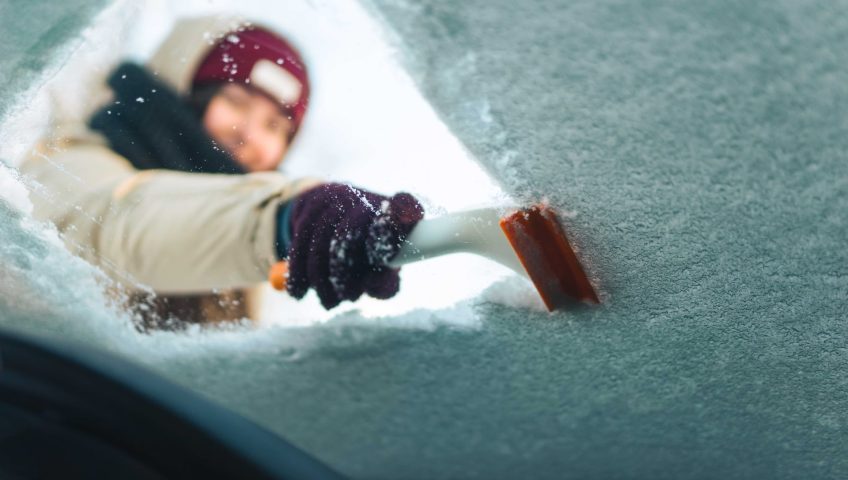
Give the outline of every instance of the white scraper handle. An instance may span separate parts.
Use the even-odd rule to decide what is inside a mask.
[[[451,213],[438,218],[421,220],[416,226],[406,240],[399,253],[388,265],[398,267],[409,263],[449,254],[463,252],[484,256],[505,266],[527,278],[527,273],[500,226],[500,216],[496,208],[483,208],[481,209]]]

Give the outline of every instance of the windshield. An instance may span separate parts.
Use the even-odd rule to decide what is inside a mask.
[[[839,477],[848,472],[845,319],[848,285],[846,186],[848,49],[837,47],[848,32],[843,5],[818,10],[787,3],[746,3],[434,1],[303,2],[78,2],[0,6],[11,44],[4,47],[0,134],[0,234],[0,317],[3,326],[88,344],[127,357],[267,427],[342,473],[355,478],[564,478]],[[482,206],[508,212],[511,207],[543,204],[555,209],[601,302],[548,313],[533,285],[515,271],[479,255],[449,255],[403,266],[399,293],[389,301],[366,298],[326,311],[312,292],[300,302],[263,284],[247,320],[169,329],[140,329],[126,293],[159,296],[124,263],[104,262],[60,223],[37,218],[42,204],[77,212],[87,225],[101,225],[115,203],[87,203],[98,187],[73,167],[56,170],[60,188],[51,188],[27,167],[27,157],[55,170],[59,157],[81,141],[66,125],[85,125],[98,108],[113,115],[104,82],[123,60],[145,65],[180,18],[234,14],[242,17],[235,30],[259,21],[295,44],[309,70],[309,107],[278,168],[287,178],[318,177],[383,192],[409,191],[422,203],[427,219]],[[146,105],[158,92],[151,90],[131,102]],[[28,26],[7,30],[11,14]],[[213,238],[195,249],[215,248]]]

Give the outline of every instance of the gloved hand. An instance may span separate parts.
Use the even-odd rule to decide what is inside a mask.
[[[423,206],[407,192],[388,197],[347,185],[334,183],[320,185],[299,195],[294,201],[291,214],[292,241],[288,253],[289,262],[288,293],[296,298],[302,298],[311,287],[315,289],[324,307],[329,310],[344,300],[356,300],[364,293],[376,298],[385,299],[395,295],[399,287],[399,270],[388,267],[386,263],[398,253],[403,242],[413,228],[423,217]]]

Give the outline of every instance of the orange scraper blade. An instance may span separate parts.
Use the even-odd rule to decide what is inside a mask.
[[[549,311],[560,310],[579,301],[591,303],[600,303],[597,295],[576,256],[561,225],[552,209],[543,205],[536,205],[513,213],[501,219],[500,225],[505,234]]]

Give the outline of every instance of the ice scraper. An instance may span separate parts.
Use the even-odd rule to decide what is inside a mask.
[[[564,230],[553,209],[545,205],[536,205],[531,207],[512,211],[503,217],[497,208],[485,208],[448,214],[438,218],[421,220],[411,233],[398,254],[388,265],[394,267],[447,254],[463,252],[479,255],[498,262],[528,279],[533,283],[549,311],[561,310],[579,302],[596,304],[600,301],[573,249]],[[274,287],[280,290],[285,290],[286,263],[280,262],[271,271],[269,279]]]

